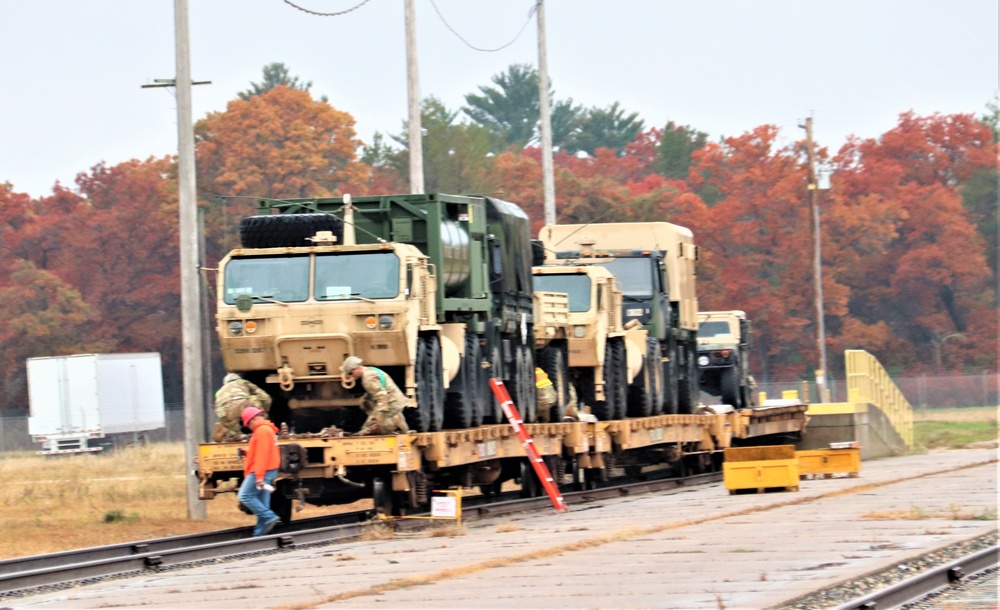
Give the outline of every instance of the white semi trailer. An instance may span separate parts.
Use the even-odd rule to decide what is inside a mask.
[[[30,406],[29,431],[33,442],[41,443],[44,448],[38,454],[57,454],[101,451],[109,442],[101,440],[112,434],[140,433],[165,427],[165,421],[161,362],[159,353],[125,353],[121,354],[86,354],[66,356],[31,358],[27,360],[27,374]]]

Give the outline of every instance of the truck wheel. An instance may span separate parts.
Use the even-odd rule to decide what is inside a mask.
[[[591,407],[592,413],[598,420],[607,421],[615,419],[616,409],[613,385],[615,381],[614,366],[615,359],[614,354],[613,341],[606,341],[603,372],[605,385],[604,389],[605,401],[596,401],[596,368],[587,375],[583,375],[581,382],[581,396]]]
[[[695,358],[695,350],[685,347],[679,348],[684,351],[685,359],[683,366],[684,376],[679,381],[678,403],[679,413],[684,414],[690,414],[694,412],[695,405],[699,397],[699,390],[698,373]]]
[[[539,365],[548,376],[552,382],[557,394],[557,401],[548,414],[539,413],[538,415],[541,421],[554,422],[561,422],[565,412],[565,407],[569,394],[568,384],[569,378],[566,355],[562,345],[548,345],[541,351]]]
[[[420,336],[418,340],[416,358],[416,377],[417,387],[416,392],[417,408],[404,409],[404,414],[411,429],[417,432],[436,431],[440,429],[443,412],[443,385],[442,381],[440,345],[436,336]]]
[[[476,393],[478,389],[477,381],[478,357],[472,354],[470,344],[474,343],[478,349],[478,341],[470,341],[469,338],[475,335],[467,335],[464,348],[465,355],[461,361],[459,370],[452,382],[447,394],[445,408],[445,428],[456,429],[468,428],[478,424],[474,424],[477,398]]]
[[[664,391],[663,412],[666,414],[678,414],[678,408],[679,385],[677,364],[678,354],[675,340],[670,339],[668,345],[666,357],[668,361],[663,364],[663,383]]]
[[[654,387],[657,380],[656,370],[659,361],[651,343],[655,339],[648,339],[647,348],[643,368],[628,389],[628,417],[645,417],[654,414],[654,406],[657,394]]]
[[[259,248],[305,246],[313,245],[307,238],[314,236],[318,231],[331,231],[338,239],[337,243],[343,243],[343,225],[341,219],[331,214],[314,213],[316,214],[290,214],[249,216],[242,219],[240,225],[241,244],[246,248]]]
[[[730,367],[720,371],[720,381],[721,399],[723,403],[731,406],[735,409],[741,409],[740,390],[737,367]]]
[[[515,391],[515,403],[525,423],[533,423],[537,421],[537,407],[536,400],[533,349],[529,346],[521,345],[516,347],[515,356],[515,369],[512,381]]]
[[[622,419],[626,418],[628,397],[627,370],[627,363],[624,342],[622,339],[616,339],[611,342],[613,346],[613,379],[612,391],[614,394],[614,419]]]

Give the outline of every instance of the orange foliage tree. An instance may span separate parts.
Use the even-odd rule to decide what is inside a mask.
[[[834,213],[841,217],[859,212],[881,223],[868,222],[856,243],[845,243],[838,260],[848,263],[839,267],[855,286],[849,305],[852,322],[838,347],[865,346],[872,342],[863,329],[876,325],[886,351],[874,355],[896,366],[912,368],[939,366],[975,368],[995,365],[997,332],[994,287],[985,257],[986,245],[962,204],[959,187],[979,171],[996,166],[996,146],[991,129],[971,115],[938,115],[918,117],[911,112],[902,114],[897,125],[878,140],[850,140],[835,158]]]

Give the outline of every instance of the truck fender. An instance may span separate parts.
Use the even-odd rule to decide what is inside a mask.
[[[450,382],[457,376],[465,349],[465,324],[441,324],[440,338],[443,372],[442,376],[445,388],[450,387]]]
[[[627,381],[630,385],[640,373],[645,365],[644,361],[645,359],[648,334],[648,330],[634,327],[625,332],[625,341],[627,368]]]

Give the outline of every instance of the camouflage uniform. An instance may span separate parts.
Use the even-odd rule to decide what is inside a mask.
[[[239,375],[230,373],[224,378],[222,387],[217,391],[215,399],[215,413],[224,430],[220,431],[224,437],[230,434],[241,435],[241,426],[240,415],[243,409],[251,406],[259,408],[268,414],[271,404],[271,397],[265,392],[250,381],[242,379]],[[213,440],[220,441],[223,439],[216,439],[220,432],[217,426],[213,434]]]
[[[555,406],[558,400],[558,395],[553,384],[543,369],[536,367],[535,371],[536,381],[536,394],[537,414],[540,421],[545,422],[549,422],[552,407]]]
[[[393,434],[400,433],[408,433],[409,429],[402,412],[407,403],[406,398],[391,377],[376,367],[366,366],[360,380],[366,394],[362,403],[362,408],[368,417],[361,429],[356,433],[356,436]]]

